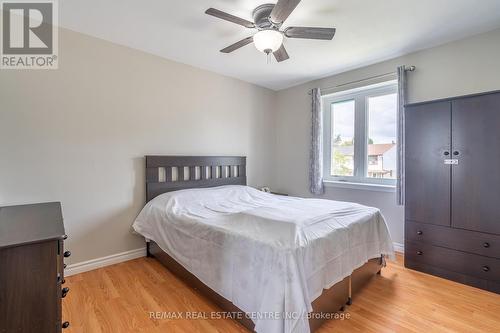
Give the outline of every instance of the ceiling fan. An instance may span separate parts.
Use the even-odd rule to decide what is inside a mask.
[[[277,4],[264,4],[259,6],[253,10],[253,16],[254,22],[249,21],[227,13],[210,7],[205,13],[212,16],[241,25],[247,28],[257,29],[258,33],[237,42],[221,50],[222,53],[230,53],[244,46],[253,42],[256,48],[269,56],[271,52],[279,63],[290,58],[284,46],[283,41],[284,37],[325,40],[332,40],[335,34],[336,28],[296,27],[289,27],[283,30],[280,30],[284,22],[302,0],[278,0]]]

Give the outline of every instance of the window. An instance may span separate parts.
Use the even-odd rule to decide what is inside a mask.
[[[397,132],[397,84],[394,80],[384,83],[323,96],[325,157],[324,170],[325,180],[386,185],[395,185],[397,148],[396,146]]]
[[[331,104],[331,132],[332,138],[331,142],[332,146],[332,162],[331,175],[346,176],[354,176],[353,172],[354,166],[353,162],[354,142],[355,103],[354,99],[347,101],[343,101]]]

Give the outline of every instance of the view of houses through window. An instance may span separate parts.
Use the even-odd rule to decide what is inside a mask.
[[[396,179],[396,166],[397,150],[396,146],[397,130],[397,96],[395,93],[368,98],[368,161],[367,176],[375,178],[385,178]]]
[[[328,150],[330,154],[330,169],[328,173],[331,177],[343,178],[348,177],[359,179],[386,179],[390,181],[396,180],[396,165],[397,149],[396,145],[397,131],[397,95],[394,87],[389,86],[382,89],[370,89],[342,98],[327,100],[329,108],[324,109],[329,113],[329,138],[330,146]],[[366,145],[360,146],[356,140],[366,141]],[[364,131],[358,134],[357,131]],[[356,153],[357,148],[360,152]]]

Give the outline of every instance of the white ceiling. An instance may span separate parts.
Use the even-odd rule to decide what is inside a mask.
[[[284,25],[337,27],[337,33],[333,41],[318,41],[298,39],[288,39],[284,42],[291,59],[284,62],[267,64],[265,55],[257,51],[253,45],[248,45],[230,54],[221,54],[219,50],[241,39],[253,35],[253,30],[203,14],[207,8],[213,7],[250,20],[253,8],[269,1],[253,0],[61,0],[60,4],[60,26],[167,58],[253,83],[276,90],[282,89],[304,82],[387,59],[500,27],[500,0],[303,0]]]

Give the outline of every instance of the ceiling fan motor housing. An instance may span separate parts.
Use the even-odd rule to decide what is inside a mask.
[[[256,27],[260,30],[269,29],[274,28],[274,26],[270,20],[269,18],[272,11],[275,5],[273,4],[264,4],[255,8],[253,12],[253,17],[255,24]]]

